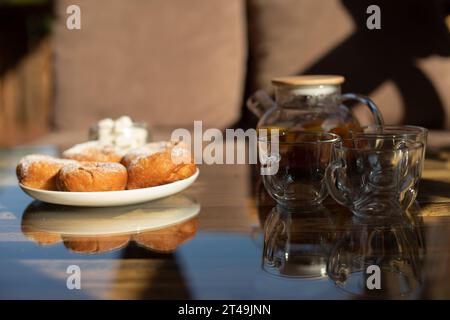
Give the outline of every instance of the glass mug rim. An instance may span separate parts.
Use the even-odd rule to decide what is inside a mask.
[[[350,128],[349,131],[350,135],[354,134],[358,136],[383,136],[390,137],[419,135],[421,134],[425,136],[427,135],[429,130],[424,127],[412,125],[368,125],[360,127],[363,129],[380,129],[382,132],[364,132],[356,131]],[[400,132],[393,132],[389,131],[384,133],[383,129],[392,130],[396,130]]]
[[[330,132],[314,131],[289,131],[294,132],[304,136],[319,137],[319,139],[311,141],[281,141],[275,142],[269,139],[270,133],[266,136],[262,137],[258,135],[258,142],[262,142],[267,143],[283,145],[306,145],[317,144],[330,143],[341,142],[342,138],[338,135]],[[285,136],[284,132],[280,131],[279,137]]]
[[[363,128],[374,128],[378,127],[383,128],[389,128],[393,129],[396,128],[400,129],[404,129],[408,130],[408,129],[420,131],[428,131],[428,129],[424,127],[415,125],[382,125],[370,124],[372,125],[367,125],[360,127]],[[350,131],[352,131],[351,128]]]
[[[411,141],[412,145],[408,145],[404,148],[394,149],[395,148],[389,149],[379,149],[371,147],[367,148],[357,147],[349,147],[345,145],[342,143],[341,144],[336,146],[337,149],[349,150],[361,152],[380,153],[396,152],[400,151],[411,150],[416,150],[424,148],[424,143],[417,141]],[[360,141],[365,141],[382,140],[383,138],[370,137],[366,138],[367,137],[362,137],[360,138],[353,138],[343,139],[342,142]],[[390,138],[388,138],[384,140],[390,140]]]

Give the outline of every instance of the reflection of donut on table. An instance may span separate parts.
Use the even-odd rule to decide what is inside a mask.
[[[56,183],[58,190],[62,191],[83,192],[110,191],[124,190],[127,183],[127,172],[125,167],[118,163],[96,162],[82,162],[63,166],[60,170],[58,174]]]
[[[158,230],[141,233],[134,236],[134,241],[140,245],[148,249],[159,252],[172,252],[176,250],[178,246],[194,237],[197,231],[198,227],[198,218],[194,218],[188,221]]]
[[[190,151],[184,144],[179,142],[167,143],[161,142],[159,146],[155,144],[149,144],[139,149],[134,150],[124,157],[123,163],[127,166],[128,174],[128,180],[127,189],[135,189],[156,186],[165,184],[188,178],[194,174],[196,170]]]
[[[82,236],[62,235],[38,230],[31,227],[27,226],[27,220],[22,220],[22,231],[26,237],[40,245],[49,245],[59,243],[63,241],[65,247],[72,252],[86,254],[94,254],[103,253],[119,249],[127,245],[132,236],[129,234],[116,235]],[[198,228],[198,218],[193,219],[165,228],[158,230],[145,232],[133,235],[133,240],[139,245],[149,250],[162,253],[169,253],[175,251],[180,245],[194,237]]]
[[[77,163],[71,160],[59,159],[47,155],[33,154],[22,158],[16,168],[16,172],[19,182],[27,187],[46,190],[56,190],[56,177],[62,166]]]
[[[84,236],[86,237],[78,236],[61,236],[64,242],[64,246],[71,251],[78,253],[91,254],[102,253],[112,251],[120,248],[125,246],[129,241],[131,235],[113,235],[109,236]]]
[[[47,231],[40,231],[27,227],[26,223],[22,222],[22,233],[29,239],[38,244],[43,246],[48,245],[50,245],[58,243],[62,241],[60,234],[45,232]]]
[[[198,227],[198,221],[197,216],[200,210],[200,206],[194,199],[182,194],[143,204],[109,208],[101,207],[87,208],[55,205],[37,201],[30,203],[23,213],[21,226],[23,234],[31,240],[41,245],[55,244],[64,241],[64,245],[67,249],[77,253],[99,253],[121,248],[127,244],[130,239],[145,249],[161,252],[170,252],[195,235]]]

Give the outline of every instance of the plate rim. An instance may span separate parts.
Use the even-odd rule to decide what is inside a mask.
[[[20,188],[34,192],[51,195],[59,195],[63,194],[66,195],[70,195],[70,194],[79,196],[88,195],[103,195],[107,194],[110,195],[119,193],[124,194],[122,193],[137,192],[142,192],[161,189],[179,184],[190,180],[194,180],[198,177],[200,172],[199,168],[196,168],[196,172],[192,175],[184,179],[161,185],[151,187],[134,189],[128,190],[103,191],[86,192],[86,191],[81,192],[77,191],[66,191],[48,190],[33,188],[26,186],[21,183],[19,183]]]

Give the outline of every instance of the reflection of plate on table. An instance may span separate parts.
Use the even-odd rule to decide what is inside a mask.
[[[94,207],[106,207],[130,205],[154,200],[166,197],[180,192],[190,186],[197,178],[199,174],[198,168],[194,175],[185,179],[163,185],[153,187],[130,190],[101,192],[72,192],[52,191],[30,188],[20,184],[23,191],[33,198],[44,202],[62,205]]]
[[[195,201],[184,195],[177,195],[138,206],[139,205],[108,208],[84,208],[54,205],[36,201],[32,202],[24,212],[22,220],[22,231],[28,238],[41,245],[48,245],[63,242],[66,248],[77,253],[102,253],[123,247],[130,241],[134,241],[139,245],[153,251],[162,252],[172,252],[180,245],[194,236],[198,227],[198,221],[197,216],[200,210],[200,205]]]
[[[197,215],[200,210],[200,205],[189,197],[184,195],[178,195],[139,205],[106,208],[87,208],[55,205],[34,201],[27,208],[24,214],[22,224],[31,227],[35,230],[66,235],[80,235],[84,236],[95,235],[103,235],[133,233],[158,229],[185,221]]]

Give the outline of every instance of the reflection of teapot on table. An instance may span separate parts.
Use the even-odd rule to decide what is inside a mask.
[[[259,118],[258,128],[276,128],[282,130],[300,130],[332,132],[345,137],[349,130],[357,130],[360,125],[358,121],[342,103],[351,100],[367,105],[374,118],[374,124],[383,125],[382,115],[374,103],[369,98],[354,94],[347,94],[341,95],[341,85],[344,81],[344,77],[328,75],[306,75],[276,78],[271,81],[275,87],[275,94],[276,102],[272,100],[268,94],[260,90],[248,99],[247,106]]]
[[[198,228],[198,221],[197,216],[200,210],[200,205],[185,195],[178,195],[141,205],[103,208],[88,208],[53,205],[35,201],[26,208],[22,220],[22,231],[28,238],[41,245],[48,245],[63,242],[66,248],[77,253],[102,253],[118,249],[128,244],[130,240],[147,249],[158,252],[172,252],[180,245],[194,236]]]

